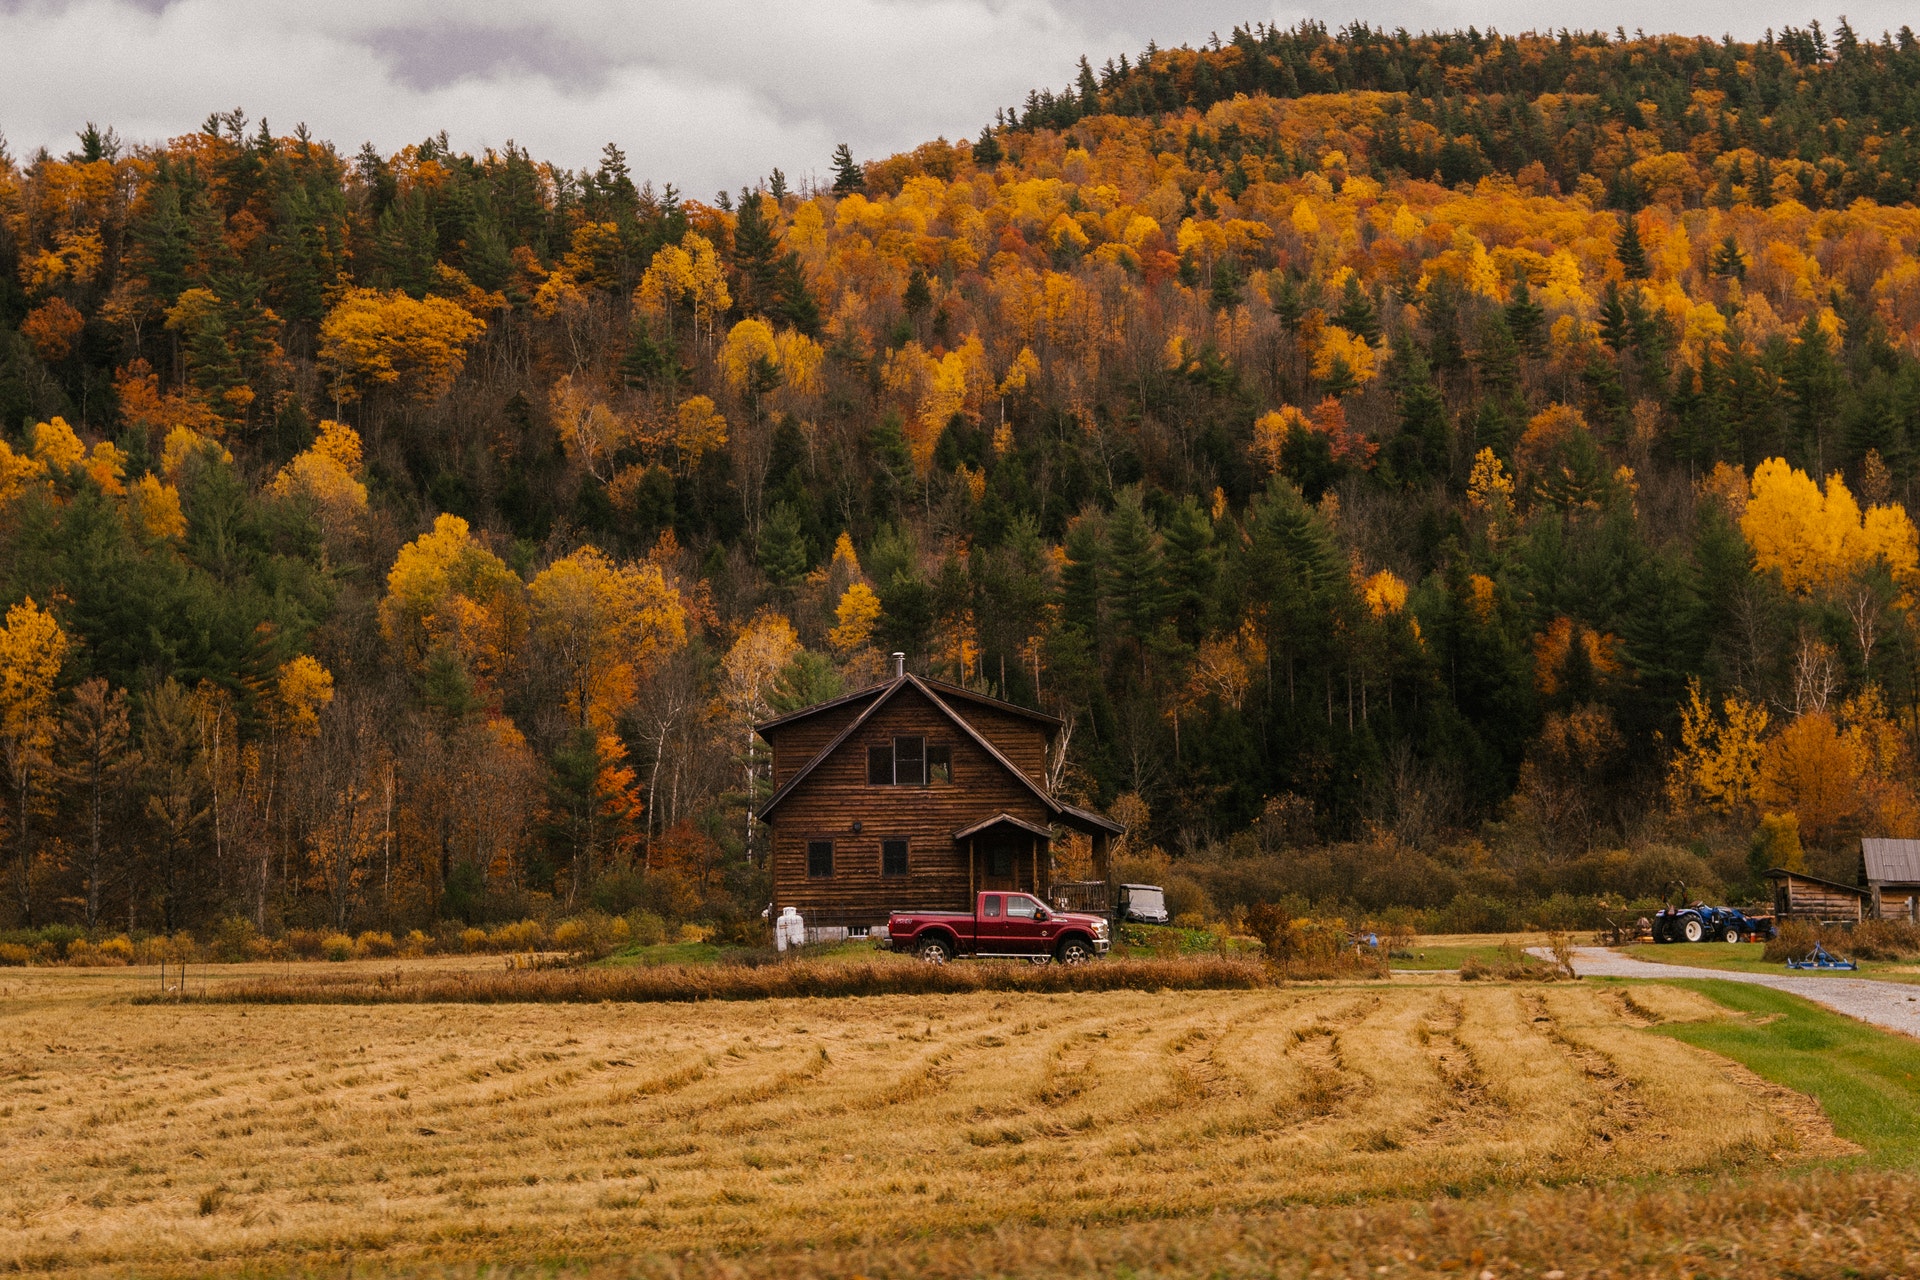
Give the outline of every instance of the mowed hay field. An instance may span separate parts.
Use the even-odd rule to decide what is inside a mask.
[[[890,1242],[951,1236],[1007,1224],[1078,1225],[1383,1195],[1421,1195],[1747,1164],[1834,1149],[1816,1111],[1709,1054],[1642,1029],[1654,1020],[1719,1016],[1706,998],[1668,987],[1381,985],[1224,992],[944,996],[701,1004],[269,1006],[127,1004],[132,979],[47,971],[9,975],[0,985],[0,1269],[174,1274],[312,1267],[348,1255],[363,1266]]]

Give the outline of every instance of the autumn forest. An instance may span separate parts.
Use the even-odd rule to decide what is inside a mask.
[[[1920,48],[1910,30],[1872,36],[1841,23],[1732,39],[1254,27],[1198,48],[1147,48],[1001,110],[977,137],[864,161],[845,149],[704,200],[646,180],[611,143],[595,168],[572,172],[515,147],[459,152],[443,133],[388,156],[224,110],[166,144],[125,144],[104,121],[62,153],[0,156],[0,925],[104,932],[445,930],[492,921],[643,915],[759,938],[766,757],[753,722],[881,679],[886,658],[1062,717],[1056,791],[1126,822],[1125,874],[1163,884],[1182,918],[1227,922],[1256,903],[1465,929],[1583,924],[1673,891],[1750,899],[1779,864],[1851,881],[1858,835],[1920,836],[1920,539],[1908,514],[1920,472]]]

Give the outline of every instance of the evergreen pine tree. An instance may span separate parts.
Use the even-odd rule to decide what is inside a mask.
[[[1631,212],[1622,217],[1622,228],[1616,243],[1616,258],[1620,263],[1626,278],[1630,280],[1647,278],[1648,265],[1645,253],[1637,228],[1637,220]]]
[[[832,159],[834,174],[833,190],[838,194],[864,190],[864,171],[854,160],[849,147],[844,141],[836,147]]]
[[[1342,292],[1341,305],[1331,319],[1332,323],[1363,339],[1370,345],[1377,345],[1380,339],[1381,329],[1376,308],[1361,287],[1357,273],[1349,272]]]
[[[1142,496],[1138,486],[1131,486],[1120,493],[1108,518],[1105,563],[1107,571],[1107,592],[1120,633],[1143,647],[1149,644],[1164,615],[1166,596],[1161,553],[1156,535],[1142,505]]]
[[[1512,299],[1505,308],[1506,325],[1520,351],[1527,356],[1538,356],[1544,350],[1545,322],[1545,309],[1532,298],[1528,282],[1522,274],[1515,282]]]
[[[805,576],[811,564],[800,516],[793,506],[786,502],[778,502],[773,506],[761,528],[759,543],[759,564],[770,580],[782,587],[791,586]]]
[[[1744,279],[1747,270],[1746,259],[1733,236],[1729,234],[1709,257],[1709,273],[1714,276],[1731,279]]]

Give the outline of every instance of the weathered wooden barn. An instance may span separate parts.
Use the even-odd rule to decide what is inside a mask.
[[[1866,890],[1783,868],[1772,868],[1765,875],[1773,883],[1774,913],[1777,920],[1798,919],[1820,921],[1860,921],[1867,913],[1869,895]]]
[[[1858,880],[1870,896],[1870,909],[1873,916],[1883,919],[1920,920],[1920,839],[1862,838]]]
[[[771,827],[773,912],[795,906],[812,929],[867,931],[897,910],[968,910],[981,889],[1027,891],[1046,898],[1052,883],[1053,842],[1065,831],[1090,836],[1096,878],[1107,882],[1109,844],[1123,829],[1117,822],[1055,799],[1048,788],[1048,752],[1063,723],[1055,717],[905,671],[903,655],[895,654],[890,680],[756,726],[772,750],[774,791],[758,813]]]

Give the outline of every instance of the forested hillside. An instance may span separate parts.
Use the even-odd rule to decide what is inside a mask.
[[[896,647],[919,669],[1062,715],[1061,793],[1129,823],[1127,855],[1202,918],[1281,898],[1354,913],[1420,908],[1462,924],[1581,917],[1675,882],[1738,894],[1779,861],[1851,878],[1850,836],[1920,833],[1913,760],[1920,728],[1920,545],[1906,511],[1920,461],[1920,51],[1908,29],[1872,43],[1841,23],[1744,44],[1704,39],[1251,29],[1204,49],[1148,50],[1004,112],[977,140],[834,166],[830,189],[793,190],[780,173],[704,204],[635,176],[612,144],[596,170],[570,173],[518,150],[455,152],[444,134],[389,156],[222,113],[164,146],[129,146],[91,126],[67,155],[0,156],[0,734],[8,920],[140,931],[213,926],[366,928],[637,907],[751,933],[766,896],[749,802],[766,784],[753,721],[875,679]]]

